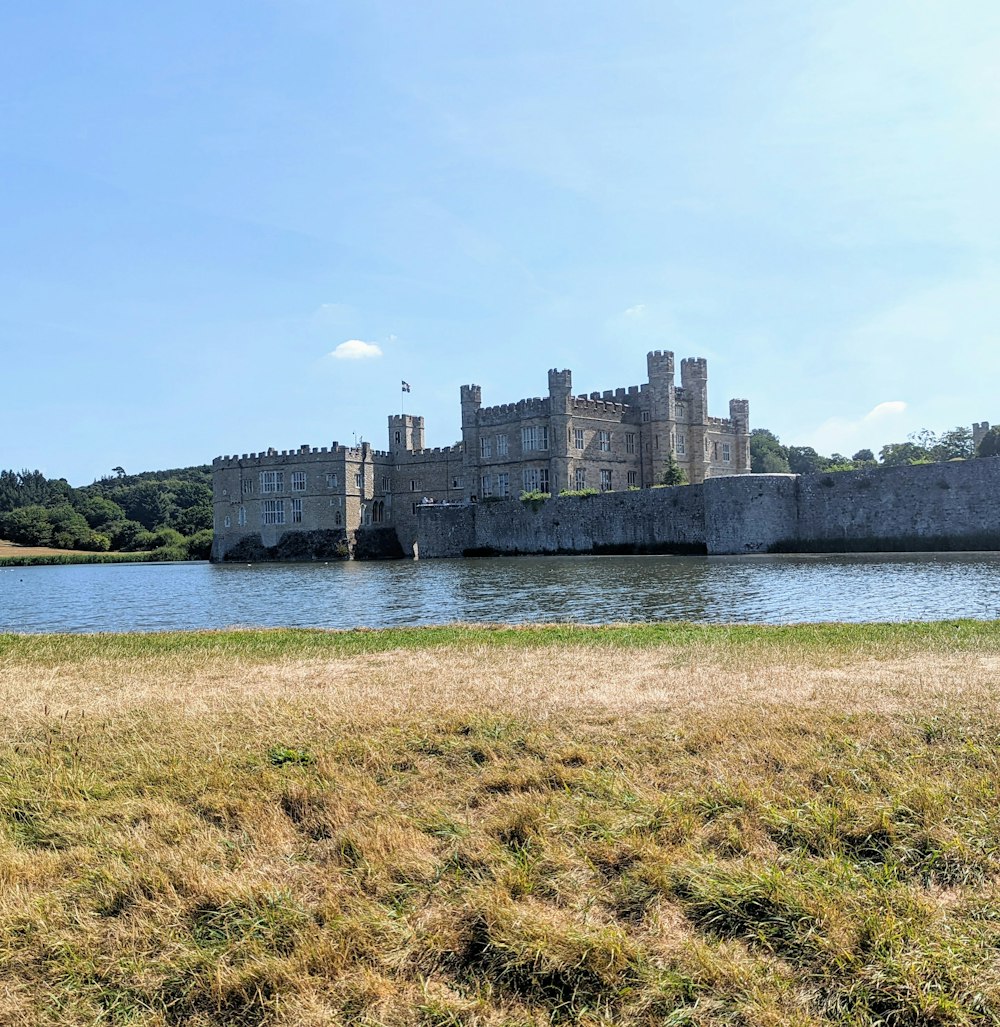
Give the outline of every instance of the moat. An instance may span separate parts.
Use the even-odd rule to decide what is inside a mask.
[[[222,565],[197,564],[56,566],[0,569],[0,632],[102,632],[216,629],[234,626],[349,628],[397,626],[461,621],[520,623],[555,621],[586,623],[684,620],[704,623],[931,620],[966,617],[988,619],[1000,617],[1000,553],[688,558],[674,557],[542,557],[366,563]]]

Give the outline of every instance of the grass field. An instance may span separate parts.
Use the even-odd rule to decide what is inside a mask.
[[[934,624],[783,627],[444,628],[340,633],[296,631],[0,638],[0,1023],[191,1025],[759,1025],[927,1027],[1000,1023],[1000,623],[953,622]]]
[[[89,556],[94,554],[85,551],[57,549],[52,547],[36,546],[25,546],[0,539],[0,561],[10,558],[27,557],[63,556],[67,555],[82,556]]]

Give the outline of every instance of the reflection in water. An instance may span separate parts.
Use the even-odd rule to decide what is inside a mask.
[[[410,625],[462,621],[598,623],[620,621],[780,622],[977,618],[1000,617],[1000,553],[702,558],[656,557],[544,557],[411,562],[268,565],[150,564],[0,568],[0,631],[109,631],[217,628],[235,625],[337,627]]]

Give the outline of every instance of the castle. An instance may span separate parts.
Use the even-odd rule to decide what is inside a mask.
[[[389,450],[374,450],[367,441],[355,446],[310,447],[222,456],[213,461],[214,521],[213,559],[312,558],[330,555],[411,556],[418,538],[418,509],[429,504],[465,504],[506,500],[526,492],[596,491],[607,492],[640,489],[660,484],[672,458],[693,485],[717,476],[749,474],[749,402],[731,399],[728,419],[708,416],[707,363],[702,357],[681,360],[680,386],[675,385],[674,353],[658,350],[647,354],[647,382],[642,385],[574,396],[570,370],[549,370],[547,396],[483,408],[479,385],[461,386],[461,442],[451,447],[424,448],[424,417],[410,414],[389,416]]]

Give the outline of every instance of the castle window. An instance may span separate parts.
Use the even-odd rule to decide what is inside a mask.
[[[341,526],[342,522],[342,516],[341,511],[337,510],[334,515],[334,522],[335,526]]]
[[[492,455],[492,446],[490,436],[484,436],[480,438],[480,453],[482,459],[490,459]]]
[[[389,476],[383,475],[381,480],[382,484],[382,490],[385,494],[391,491],[391,481]]]
[[[574,448],[577,450],[584,450],[585,446],[584,431],[581,427],[574,429]]]
[[[394,436],[396,446],[401,443],[401,431],[396,430]]]
[[[501,497],[509,497],[510,493],[509,478],[509,473],[499,473],[497,476],[497,495]]]
[[[678,433],[676,443],[676,450],[678,455],[682,456],[686,455],[686,437]]]
[[[496,435],[496,452],[498,457],[508,455],[509,449],[508,435],[505,433],[501,433]]]
[[[484,497],[492,496],[492,476],[488,474],[481,477],[481,495]]]
[[[457,477],[453,477],[451,487],[454,489],[460,489],[464,487],[463,479]]]
[[[412,512],[415,516],[417,509],[417,505],[419,505],[415,502],[411,504]]]
[[[298,498],[294,498],[290,500],[291,506],[291,523],[302,523],[302,500]]]
[[[548,450],[549,446],[547,426],[531,425],[522,428],[522,451],[539,451]]]
[[[326,473],[326,483],[328,488],[337,488],[339,484],[339,478],[337,472]]]
[[[598,434],[599,450],[603,452],[610,452],[611,448],[611,433],[606,430],[600,430]]]
[[[247,520],[246,508],[241,506],[239,509],[238,518],[238,523],[240,527],[245,527]]]
[[[383,504],[380,502],[375,502],[372,506],[372,523],[382,523],[383,519]]]
[[[534,491],[549,492],[549,473],[548,468],[525,468],[523,472],[523,490],[529,492]]]
[[[284,500],[278,499],[276,500],[263,500],[261,506],[261,523],[264,525],[279,525],[285,523],[285,515]]]
[[[358,489],[362,489],[364,484],[364,479],[363,472],[360,471],[355,473],[355,484]]]
[[[412,492],[416,491],[416,480],[411,479],[409,485],[410,483],[410,491]]]
[[[301,471],[292,472],[291,479],[291,491],[306,491],[306,473]]]
[[[641,420],[644,422],[650,422],[650,413],[647,409],[642,412]]]
[[[261,480],[261,493],[271,493],[283,491],[283,471],[262,471],[260,476]]]
[[[582,490],[586,488],[586,469],[582,467],[578,467],[575,471],[575,490]]]
[[[610,469],[601,469],[599,473],[600,475],[600,490],[603,492],[611,491],[612,487],[612,473]]]
[[[241,481],[241,492],[244,494],[252,494],[253,490],[253,480],[250,478],[243,478]]]
[[[637,487],[637,471],[627,471],[627,487]]]
[[[636,452],[636,437],[635,433],[626,433],[625,439],[626,447],[626,453],[633,454]]]
[[[722,459],[725,464],[731,462],[731,448],[729,443],[722,443]]]
[[[712,448],[712,460],[718,460],[719,455],[718,450],[718,443],[713,441]]]
[[[224,518],[224,527],[228,529],[231,525],[231,518],[228,514]]]

